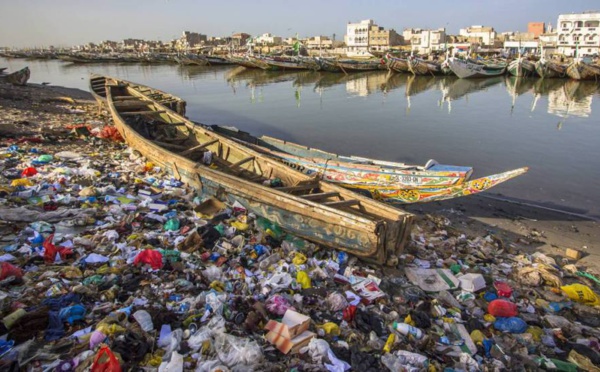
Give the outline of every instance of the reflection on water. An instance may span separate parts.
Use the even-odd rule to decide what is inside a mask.
[[[452,102],[467,99],[470,94],[486,91],[492,87],[503,83],[511,99],[511,112],[520,96],[532,95],[531,111],[535,110],[541,97],[548,96],[548,113],[561,117],[575,116],[588,117],[591,113],[592,97],[598,90],[598,84],[593,81],[577,81],[565,79],[542,79],[522,78],[511,76],[499,76],[483,79],[460,79],[454,76],[418,76],[377,71],[360,72],[348,74],[306,71],[269,71],[236,67],[228,70],[224,75],[229,85],[235,88],[240,86],[255,87],[291,82],[293,87],[312,87],[314,92],[321,94],[337,86],[343,86],[348,95],[363,97],[382,91],[385,95],[404,86],[408,109],[411,107],[411,98],[425,91],[438,91],[442,94],[438,104],[447,104],[448,113],[452,113]],[[189,77],[198,76],[215,72],[206,66],[179,66],[182,75]],[[256,91],[250,91],[253,96]],[[295,99],[300,99],[297,93]]]
[[[232,125],[255,134],[263,134],[337,153],[412,163],[423,163],[432,158],[447,164],[474,166],[476,178],[523,166],[531,166],[528,174],[494,188],[491,193],[593,216],[600,216],[600,195],[593,185],[600,184],[600,154],[598,143],[600,128],[596,117],[600,111],[598,84],[593,81],[578,82],[565,79],[520,79],[502,76],[485,79],[459,79],[455,77],[416,76],[379,71],[344,74],[306,71],[290,72],[265,71],[234,66],[197,66],[121,64],[76,65],[55,61],[4,60],[0,58],[0,65],[12,72],[29,65],[33,84],[44,82],[87,90],[89,73],[98,73],[122,78],[165,90],[186,100],[190,119],[204,123]]]

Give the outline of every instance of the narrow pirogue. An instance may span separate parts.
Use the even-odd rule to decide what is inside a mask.
[[[168,173],[193,187],[202,195],[210,195],[229,202],[238,201],[251,212],[275,222],[288,232],[330,248],[339,249],[376,263],[393,263],[394,259],[403,249],[408,239],[414,215],[357,194],[351,191],[292,170],[280,162],[248,148],[209,129],[198,126],[164,106],[150,99],[131,85],[122,81],[107,79],[106,90],[107,103],[116,127],[128,144]]]
[[[524,167],[472,180],[469,179],[473,171],[473,167],[437,164],[433,159],[422,166],[334,154],[266,136],[258,138],[234,128],[212,126],[213,130],[239,140],[256,150],[272,157],[293,168],[310,175],[319,175],[323,180],[341,185],[364,195],[392,204],[406,204],[444,200],[483,192],[494,186],[527,172],[528,168]]]
[[[185,116],[186,110],[186,101],[178,97],[160,90],[139,84],[134,83],[119,79],[119,82],[128,84],[128,85],[152,100],[160,104],[165,106],[183,116]],[[107,107],[106,90],[105,86],[107,80],[117,81],[117,79],[101,75],[91,74],[89,84],[91,93],[100,107]]]

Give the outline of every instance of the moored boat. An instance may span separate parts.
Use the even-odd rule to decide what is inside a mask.
[[[409,66],[407,58],[401,58],[393,56],[389,54],[385,54],[384,60],[388,68],[389,69],[396,72],[410,72]]]
[[[373,71],[378,70],[385,69],[386,65],[381,59],[367,59],[363,60],[349,59],[340,59],[336,60],[336,64],[343,72],[364,71]]]
[[[122,83],[127,84],[135,89],[139,92],[143,92],[144,94],[158,103],[165,106],[183,116],[185,116],[186,108],[186,101],[178,97],[160,90],[139,84],[134,83],[123,80],[96,74],[91,74],[89,82],[90,92],[100,107],[108,108],[107,103],[106,83],[108,78],[112,81],[118,81]],[[131,104],[135,106],[135,102]]]
[[[206,55],[205,58],[208,64],[211,65],[231,65],[235,63],[233,62],[228,58],[224,56],[212,55]]]
[[[510,62],[507,67],[508,72],[512,75],[518,77],[532,77],[536,76],[536,72],[535,63],[529,60],[524,57],[519,56],[519,57]]]
[[[505,172],[471,180],[472,167],[443,165],[431,159],[423,166],[377,160],[351,156],[343,156],[265,136],[258,138],[232,128],[213,126],[214,130],[240,140],[249,146],[280,161],[294,169],[300,170],[309,175],[318,174],[323,180],[341,185],[364,195],[392,204],[404,204],[444,200],[483,192],[501,183],[527,172],[528,168],[524,167]]]
[[[449,60],[450,69],[460,78],[481,78],[493,76],[498,76],[504,74],[506,69],[506,64],[504,63],[484,64],[452,57]]]
[[[440,64],[436,62],[432,61],[428,61],[420,58],[414,57],[408,58],[408,67],[409,71],[416,75],[438,75],[442,73]]]
[[[567,66],[552,61],[546,60],[543,56],[540,60],[535,63],[535,69],[538,75],[543,78],[561,78],[566,76],[566,70]]]
[[[250,212],[268,219],[286,231],[324,246],[345,251],[363,259],[379,263],[394,263],[397,256],[403,249],[409,237],[413,215],[359,195],[343,188],[293,170],[279,162],[206,128],[198,126],[167,108],[153,101],[123,81],[108,81],[107,86],[107,102],[116,127],[128,144],[167,173],[194,188],[203,196],[213,196],[223,201],[240,203]],[[135,102],[138,106],[134,108],[122,102]]]
[[[589,63],[584,62],[581,58],[575,58],[573,62],[567,67],[566,72],[569,77],[575,80],[600,80],[600,66]]]
[[[26,85],[30,77],[30,71],[28,67],[26,67],[22,68],[22,69],[9,74],[2,75],[1,74],[0,79],[14,85],[22,85],[20,86]]]

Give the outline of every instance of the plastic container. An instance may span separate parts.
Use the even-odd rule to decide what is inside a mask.
[[[485,279],[481,274],[475,273],[469,273],[459,277],[460,284],[461,288],[467,291],[472,292],[476,292],[486,287]]]
[[[402,334],[406,336],[411,335],[416,339],[421,339],[423,336],[423,332],[418,328],[417,328],[405,323],[400,323],[394,322],[393,325],[394,330],[395,330]]]
[[[154,327],[152,319],[150,315],[147,311],[143,310],[137,310],[133,315],[134,319],[139,323],[141,327],[144,331],[148,332],[153,331]]]

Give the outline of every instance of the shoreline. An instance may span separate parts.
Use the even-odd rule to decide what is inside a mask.
[[[483,234],[489,231],[496,231],[510,240],[526,242],[521,248],[527,251],[538,250],[551,255],[563,256],[566,248],[578,249],[583,253],[582,264],[588,267],[599,266],[596,273],[600,275],[600,259],[600,221],[594,217],[503,197],[492,194],[482,194],[457,198],[439,202],[406,205],[400,208],[416,214],[418,220],[429,214],[444,216],[466,234]],[[57,103],[95,105],[92,95],[88,92],[77,88],[29,83],[24,87],[12,87],[4,84],[0,85],[0,106],[14,104],[17,109],[29,100],[34,99],[35,93],[39,93],[38,100],[43,104],[36,109],[29,107],[18,115],[7,118],[11,110],[4,110],[5,114],[0,117],[0,124],[5,124],[6,120],[19,121],[29,121],[37,117],[47,121],[46,115],[53,114],[51,109],[42,105],[56,105]]]

